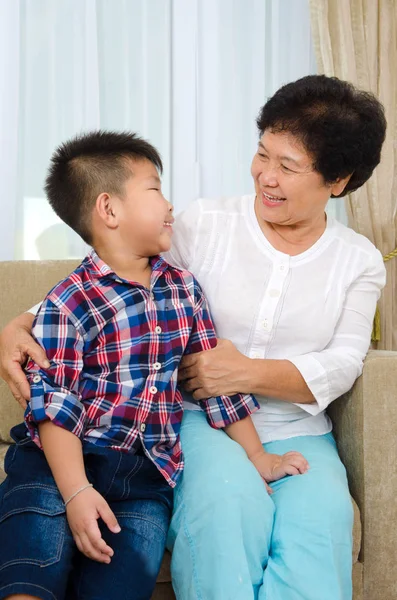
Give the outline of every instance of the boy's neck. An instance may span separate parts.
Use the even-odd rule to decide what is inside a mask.
[[[119,278],[137,282],[150,289],[150,283],[152,270],[149,257],[143,257],[135,255],[129,251],[128,253],[117,249],[110,251],[102,246],[96,246],[95,250],[98,255],[116,274]]]

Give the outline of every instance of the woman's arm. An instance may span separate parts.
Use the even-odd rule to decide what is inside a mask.
[[[24,410],[30,397],[30,387],[23,370],[20,366],[25,364],[29,356],[42,368],[49,368],[49,363],[42,347],[36,343],[31,334],[31,330],[34,319],[34,314],[27,312],[13,319],[3,330],[0,335],[0,376],[8,385],[12,393]]]
[[[217,347],[206,353],[184,358],[179,379],[184,380],[187,391],[194,392],[193,396],[196,400],[209,394],[228,394],[236,390],[275,398],[300,405],[304,410],[313,415],[322,411],[335,399],[349,390],[362,371],[363,363],[369,347],[372,328],[372,323],[377,301],[385,281],[385,271],[381,254],[376,251],[360,276],[352,282],[345,295],[342,309],[331,340],[323,350],[310,352],[297,356],[289,356],[288,360],[250,359],[240,353],[230,341],[220,340]]]
[[[194,400],[200,400],[209,396],[230,395],[238,392],[256,394],[304,404],[316,402],[314,397],[298,369],[289,360],[251,359],[245,356],[228,340],[218,340],[218,345],[212,350],[183,357],[178,379],[185,382],[184,387],[189,392],[193,392]]]

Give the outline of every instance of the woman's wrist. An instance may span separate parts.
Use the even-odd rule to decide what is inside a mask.
[[[253,393],[251,394],[259,393],[263,379],[264,373],[266,366],[266,360],[264,359],[248,358],[245,367],[244,375],[245,381],[245,389],[244,393]]]

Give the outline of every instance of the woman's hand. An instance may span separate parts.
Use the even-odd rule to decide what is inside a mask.
[[[21,366],[25,364],[29,356],[42,368],[48,368],[50,364],[46,357],[44,350],[33,339],[31,333],[31,327],[34,319],[33,315],[29,313],[25,313],[12,321],[4,328],[0,335],[0,376],[8,385],[12,393],[24,410],[30,397],[30,387]]]
[[[192,393],[195,400],[200,400],[223,395],[232,395],[238,393],[250,393],[248,371],[250,359],[240,353],[231,341],[219,339],[216,347],[210,350],[188,355],[183,358],[180,366],[178,378],[185,390]]]

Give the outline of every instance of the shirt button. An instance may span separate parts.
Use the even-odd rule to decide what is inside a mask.
[[[39,375],[35,375],[33,378],[33,382],[36,383],[40,382],[41,380],[41,376]]]
[[[156,326],[154,331],[155,331],[156,334],[160,334],[162,332],[162,328],[160,326]]]
[[[157,362],[153,364],[153,368],[157,371],[161,369],[161,363]]]
[[[155,394],[156,394],[158,390],[157,387],[153,386],[152,385],[149,389],[149,392],[154,395]]]
[[[280,271],[284,271],[285,270],[285,266],[284,265],[280,265],[279,269]]]
[[[146,426],[143,422],[140,426],[140,430],[143,434],[144,433],[146,429]]]
[[[263,322],[263,327],[266,331],[268,328],[268,322],[266,318]]]
[[[270,297],[274,297],[274,298],[279,296],[280,295],[280,291],[276,289],[273,289],[269,290],[269,295]]]
[[[251,358],[255,359],[259,359],[260,357],[259,353],[255,352],[253,354],[252,352]]]

